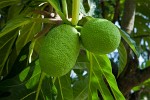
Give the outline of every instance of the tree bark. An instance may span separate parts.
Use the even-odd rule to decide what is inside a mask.
[[[115,8],[114,11],[115,9],[114,13],[114,17],[112,22],[114,23],[118,20],[119,20],[120,9],[119,11],[120,7],[120,0],[116,0]]]
[[[133,57],[129,54],[132,52],[130,52],[131,50],[127,43],[124,40],[123,42],[125,45],[125,47],[127,51],[127,63],[125,68],[123,72],[119,77],[117,80],[118,81],[118,85],[120,89],[125,96],[128,94],[126,93],[129,93],[133,86],[135,86],[136,83],[134,83],[133,79],[137,80],[136,79],[135,73],[138,65],[138,61],[136,57],[135,58],[134,60]],[[127,33],[131,34],[134,27],[135,11],[136,7],[135,0],[125,0],[124,9],[123,16],[121,20],[121,26],[122,30],[126,31]],[[133,84],[135,85],[132,85]]]
[[[134,27],[135,13],[136,5],[135,0],[125,0],[124,11],[122,19],[121,26],[123,30],[130,34],[132,31]]]

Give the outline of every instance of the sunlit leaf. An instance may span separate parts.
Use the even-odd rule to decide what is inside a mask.
[[[39,62],[38,59],[35,63],[34,70],[32,75],[25,85],[26,85],[27,89],[30,89],[36,85],[39,81],[40,76],[41,72],[40,65],[39,67]]]
[[[28,74],[28,73],[30,69],[30,67],[28,67],[20,73],[19,76],[21,82],[24,81],[24,80]]]
[[[103,76],[104,76],[108,83],[114,96],[115,100],[121,100],[119,99],[124,100],[125,100],[124,96],[123,95],[120,91],[117,85],[116,79],[115,78],[113,74],[112,73],[112,69],[110,61],[108,57],[106,56],[108,55],[94,55],[93,53],[93,56],[95,60],[98,65],[97,67],[99,67]]]
[[[92,53],[89,53],[90,66],[89,67],[89,91],[88,89],[89,93],[89,97],[88,98],[93,100],[93,99],[97,98],[98,100],[98,91],[96,90],[99,90],[104,100],[105,99],[113,100],[113,97],[110,92],[105,82],[104,81],[103,76],[101,75],[103,75],[101,67],[97,61],[94,57]]]

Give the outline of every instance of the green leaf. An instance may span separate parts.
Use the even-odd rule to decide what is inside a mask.
[[[77,59],[76,63],[74,67],[74,69],[86,69],[87,67],[86,68],[87,64],[89,64],[88,58],[87,58],[85,50],[80,50],[80,52]]]
[[[11,100],[9,99],[16,100],[30,100],[34,98],[35,98],[35,92],[36,94],[35,88],[34,88],[39,80],[39,77],[40,69],[38,65],[38,60],[30,64],[30,66],[23,70],[21,73],[14,77],[9,79],[6,79],[1,82],[0,83],[0,89],[1,93],[0,94],[3,93],[10,93],[10,95],[5,96],[3,100]],[[31,68],[35,67],[34,68],[34,69]],[[21,67],[20,65],[19,67]]]
[[[47,18],[43,19],[44,18],[28,18],[23,16],[19,16],[15,18],[14,18],[9,21],[8,20],[8,24],[7,22],[6,25],[0,33],[0,39],[3,37],[7,38],[6,37],[5,35],[10,34],[8,33],[21,26],[22,26],[27,25],[25,28],[24,30],[24,28],[20,31],[22,32],[23,31],[24,32],[28,30],[29,29],[26,29],[30,27],[29,33],[32,31],[34,31],[34,34],[40,30],[41,28],[40,27],[42,22],[47,23],[55,24],[53,23]],[[1,48],[2,47],[5,42],[3,41],[0,41],[1,46],[0,44],[0,47]],[[11,37],[13,34],[15,35],[16,34],[20,34],[19,31],[18,33],[10,33]],[[32,22],[36,22],[31,24],[32,26],[32,27],[29,25],[26,24],[28,24]],[[38,23],[39,24],[36,23],[37,21]],[[5,41],[7,42],[6,39]],[[2,44],[1,42],[3,42]]]
[[[84,50],[80,50],[79,55],[77,59],[77,62],[89,62],[87,56],[86,55],[86,51]]]
[[[26,88],[29,89],[30,89],[35,86],[38,82],[40,77],[41,71],[41,69],[39,65],[39,60],[37,60],[33,61],[30,65],[29,63],[29,66],[24,69],[21,73],[18,74],[20,75],[18,75],[21,82],[25,83]]]
[[[62,12],[60,8],[60,6],[58,0],[47,0],[53,7],[62,19],[65,23],[70,24],[72,23],[68,21],[65,16]]]
[[[5,35],[1,37],[0,38],[0,49],[1,49],[11,40],[15,37],[17,33],[15,29],[14,31],[10,32]]]
[[[0,8],[4,8],[4,7],[18,3],[20,0],[1,0],[0,3]]]
[[[26,97],[26,100],[30,100],[34,98],[35,91],[26,89],[26,88],[23,83],[19,83],[18,79],[16,76],[15,78],[6,80],[2,82],[1,82],[0,86],[1,85],[0,89],[1,93],[0,92],[1,98],[1,100],[21,100],[21,98]]]
[[[74,83],[73,90],[74,100],[80,100],[82,97],[82,100],[86,100],[88,97],[88,86],[87,82],[88,84],[88,79],[86,78],[87,79],[77,81]]]
[[[55,96],[54,92],[58,91],[56,89],[56,91],[52,88],[55,87],[52,82],[52,78],[50,77],[45,77],[45,78],[42,83],[41,91],[41,95],[40,96],[45,100],[56,100],[54,98]]]
[[[14,4],[16,5],[12,5],[9,7],[7,20],[9,20],[13,18],[14,18],[19,15],[24,6],[23,4]]]
[[[88,63],[84,62],[76,62],[76,63],[73,69],[81,69],[82,70],[86,69],[86,67]]]
[[[149,67],[150,65],[150,60],[148,60],[147,62],[146,60],[146,65],[144,66]]]
[[[16,43],[16,48],[18,52],[23,48],[21,47],[24,47],[27,43],[33,39],[34,35],[38,33],[41,29],[41,25],[43,24],[34,22],[32,23],[28,23],[30,24],[26,25],[20,29],[20,35],[19,35],[17,40]]]
[[[118,73],[118,77],[124,69],[126,65],[127,61],[127,53],[123,43],[121,41],[120,44],[118,48],[119,56],[119,62]]]
[[[56,100],[73,100],[73,90],[71,86],[71,82],[69,74],[65,75],[61,77],[58,77],[56,80],[55,84],[57,88],[58,92],[58,94]]]
[[[99,90],[104,100],[114,100],[113,97],[110,92],[105,82],[104,81],[103,76],[103,72],[101,67],[99,63],[100,62],[96,60],[98,59],[94,57],[94,54],[90,53],[89,54],[89,58],[90,62],[89,73],[90,74],[89,77],[89,91],[88,89],[89,93],[89,99],[95,100],[96,97],[98,100],[98,93],[97,95],[98,91],[96,90]]]
[[[14,47],[8,59],[6,68],[8,69],[9,74],[6,76],[9,78],[11,78],[17,75],[28,66],[28,58],[29,48],[28,48],[30,43],[29,43],[25,46],[24,46],[18,56],[16,53],[16,48]]]
[[[115,100],[125,100],[124,96],[123,95],[120,91],[117,85],[116,79],[115,78],[112,72],[111,62],[110,61],[107,55],[94,55],[93,53],[93,56],[96,61],[97,65],[98,64],[97,68],[98,66],[101,70],[102,75],[104,76],[109,85],[114,96]]]
[[[0,38],[5,35],[9,32],[23,25],[27,24],[31,22],[30,18],[25,17],[21,16],[17,17],[8,22],[1,32],[0,34]]]
[[[128,34],[124,31],[120,29],[119,28],[121,35],[126,42],[127,42],[130,47],[139,58],[139,54],[137,50],[136,51],[137,47],[136,49],[136,44],[134,40],[132,40]]]
[[[31,67],[28,67],[22,71],[19,75],[20,81],[23,82],[27,76],[29,72],[30,68]]]
[[[150,4],[149,6],[150,2],[149,0],[145,0],[143,3],[141,0],[137,0],[136,3],[136,9],[137,7],[136,12],[137,12],[147,17],[149,17],[149,14],[148,14],[150,10]]]
[[[12,46],[15,40],[16,35],[15,36],[10,37],[11,35],[9,36],[8,34],[7,36],[3,37],[0,38],[0,44],[2,44],[2,46],[0,46],[0,76],[2,74],[2,70],[3,70],[5,63],[11,51]],[[6,43],[3,44],[3,41],[5,41]],[[10,34],[12,34],[10,33]],[[8,72],[8,70],[7,71]],[[10,38],[10,39],[9,39]],[[7,73],[6,74],[7,74]]]
[[[41,69],[39,65],[39,61],[38,59],[35,63],[35,64],[32,76],[30,78],[25,85],[27,88],[28,89],[30,89],[34,87],[39,81],[40,76],[41,72]]]
[[[39,38],[38,39],[35,43],[34,46],[34,53],[35,51],[38,55],[42,44],[45,37],[44,36]],[[31,46],[31,45],[30,44],[30,46]]]

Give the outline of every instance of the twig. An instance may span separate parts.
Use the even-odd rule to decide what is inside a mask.
[[[33,12],[37,14],[38,14],[51,17],[50,15],[51,13],[46,11],[38,10],[34,10]]]

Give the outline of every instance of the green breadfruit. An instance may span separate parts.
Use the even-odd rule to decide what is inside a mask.
[[[80,47],[79,44],[79,39],[77,30],[73,27],[69,25],[63,24],[53,29],[49,32],[45,38],[45,39],[41,48],[39,55],[39,61],[41,68],[41,70],[51,76],[58,77],[66,74],[72,69],[76,62],[77,57],[78,57]]]
[[[98,54],[107,54],[115,50],[119,45],[121,38],[121,36],[119,31],[117,27],[111,22],[105,19],[101,19],[95,18],[96,19],[92,19],[87,22],[86,22],[81,31],[81,41],[84,47],[91,52]]]

